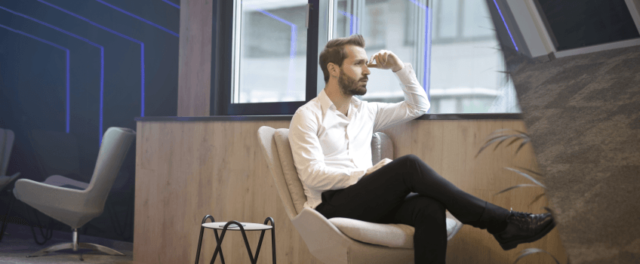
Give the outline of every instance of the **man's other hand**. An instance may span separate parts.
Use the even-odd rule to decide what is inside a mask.
[[[382,167],[392,162],[392,160],[387,158],[380,160],[376,165],[375,165],[367,170],[365,176],[370,174]]]
[[[394,72],[404,69],[404,65],[402,61],[392,52],[387,50],[381,50],[373,55],[366,66],[371,68],[386,69],[390,69]]]

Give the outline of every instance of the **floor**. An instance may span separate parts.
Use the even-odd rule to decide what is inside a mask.
[[[34,241],[32,233],[28,226],[9,223],[2,241],[0,241],[0,264],[53,263],[58,263],[62,264],[71,263],[92,263],[101,264],[105,263],[122,264],[133,264],[132,257],[133,244],[129,242],[118,241],[82,235],[79,235],[79,242],[93,243],[109,247],[122,252],[126,256],[112,256],[86,250],[75,252],[70,250],[66,250],[40,257],[27,258],[26,255],[36,252],[44,248],[60,243],[71,242],[71,232],[54,231],[52,239],[43,245],[37,245]],[[81,255],[84,261],[79,260]],[[35,231],[39,234],[38,229]]]

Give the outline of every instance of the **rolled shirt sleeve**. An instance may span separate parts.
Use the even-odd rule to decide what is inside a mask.
[[[411,64],[406,63],[404,68],[396,73],[396,76],[399,80],[405,99],[403,102],[395,103],[375,103],[377,108],[377,112],[374,123],[374,131],[379,131],[385,128],[414,119],[426,113],[430,107],[430,103],[424,89],[418,81],[411,65]]]

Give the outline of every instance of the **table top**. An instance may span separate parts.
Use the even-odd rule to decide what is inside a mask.
[[[243,224],[243,229],[246,231],[256,231],[272,229],[273,227],[269,225],[260,224],[254,223],[241,222],[239,223]],[[208,222],[210,223],[206,223],[202,224],[202,227],[212,229],[223,230],[225,225],[228,223],[226,222]],[[231,224],[227,229],[227,230],[232,231],[238,231],[240,230],[238,226],[233,224]]]

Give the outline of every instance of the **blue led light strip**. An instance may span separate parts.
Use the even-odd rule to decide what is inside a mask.
[[[349,18],[350,28],[350,35],[357,34],[358,30],[357,31],[357,26],[358,20],[356,16],[344,11],[339,11],[341,14]]]
[[[4,7],[0,6],[0,9],[4,10],[11,13],[28,19],[59,31],[75,38],[79,39],[92,45],[96,47],[100,48],[101,58],[101,62],[100,85],[100,106],[101,104],[100,113],[100,121],[99,125],[100,133],[99,132],[100,143],[101,145],[102,139],[102,125],[103,127],[102,118],[103,114],[102,109],[103,100],[104,84],[104,47],[88,40],[88,39],[79,36],[75,34],[59,28],[45,22],[38,20],[34,18],[12,10],[8,9]],[[69,98],[69,95],[66,96]]]
[[[507,24],[497,3],[496,0],[493,0],[494,3],[497,9],[506,28],[514,46],[516,50],[517,52],[518,50],[518,48],[511,33]]]
[[[412,3],[425,10],[425,35],[424,40],[425,44],[424,48],[423,69],[423,86],[427,94],[429,100],[430,102],[430,65],[431,41],[431,9],[425,5],[415,0],[410,0]]]
[[[296,25],[286,20],[266,11],[259,9],[254,9],[270,17],[290,26],[291,28],[290,52],[289,72],[288,76],[287,95],[295,89],[295,57],[296,49],[297,29]]]
[[[180,6],[171,2],[167,0],[161,0],[164,2],[176,8],[180,9]]]
[[[141,108],[140,112],[142,117],[146,116],[145,115],[145,75],[144,52],[144,43],[140,41],[127,36],[108,28],[94,22],[84,17],[78,15],[74,13],[62,8],[47,2],[43,0],[37,0],[40,2],[82,20],[102,29],[126,39],[136,43],[140,45],[141,63],[140,65],[141,69]],[[100,116],[100,124],[102,124],[102,114]],[[102,138],[102,131],[99,137]],[[102,99],[100,104],[102,105]],[[102,112],[102,106],[100,111]]]
[[[146,23],[164,31],[173,35],[179,38],[179,34],[172,31],[156,24],[142,18],[136,15],[122,9],[110,4],[105,2],[102,0],[96,0],[96,1],[123,13],[135,18]]]
[[[27,33],[25,32],[14,29],[1,24],[0,23],[0,27],[4,28],[13,32],[21,34],[37,40],[55,47],[62,50],[66,52],[66,133],[70,133],[70,74],[70,53],[69,49],[48,41]]]

